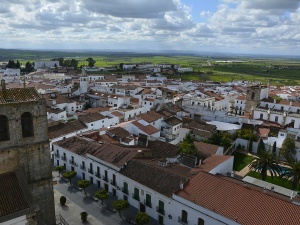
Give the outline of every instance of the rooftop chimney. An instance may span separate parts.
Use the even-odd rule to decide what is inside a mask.
[[[180,185],[180,189],[182,190],[184,186],[184,184],[181,180]]]
[[[5,81],[3,78],[1,81],[1,88],[3,92],[6,90],[6,86]]]

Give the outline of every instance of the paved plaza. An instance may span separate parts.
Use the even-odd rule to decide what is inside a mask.
[[[66,221],[70,225],[80,225],[84,224],[89,225],[126,225],[131,224],[125,220],[129,218],[129,217],[134,218],[138,211],[137,209],[131,206],[127,209],[121,212],[123,218],[120,218],[118,212],[114,212],[111,206],[113,201],[117,200],[117,198],[110,195],[108,200],[104,200],[104,206],[101,205],[101,201],[96,201],[90,196],[94,196],[94,194],[99,188],[93,185],[87,188],[87,196],[85,196],[84,192],[77,189],[76,184],[78,180],[77,178],[72,179],[72,185],[62,179],[58,178],[58,173],[53,172],[54,180],[58,182],[54,186],[54,191],[55,205],[56,215],[60,214]],[[85,211],[89,214],[87,223],[81,221],[80,213]],[[67,202],[65,206],[61,206],[59,200],[62,195],[63,195],[67,198]],[[150,219],[149,225],[156,225],[159,223],[151,218]]]

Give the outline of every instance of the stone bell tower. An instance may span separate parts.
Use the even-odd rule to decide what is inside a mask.
[[[46,104],[45,100],[41,98],[34,88],[5,89],[5,80],[2,79],[0,93],[0,174],[16,170],[17,168],[22,170],[29,186],[35,202],[39,208],[37,215],[37,224],[55,225],[55,215],[51,167],[51,161],[49,148]]]
[[[250,114],[250,115],[254,112],[252,112],[258,105],[261,99],[268,98],[268,92],[269,88],[265,85],[254,85],[256,86],[251,86],[247,88],[247,92],[245,106],[245,113]]]

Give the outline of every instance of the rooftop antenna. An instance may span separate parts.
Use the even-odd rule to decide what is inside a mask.
[[[23,84],[24,90],[26,87],[26,79],[25,81],[26,76],[24,74]]]

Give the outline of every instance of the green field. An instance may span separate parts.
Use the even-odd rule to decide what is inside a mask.
[[[71,52],[63,51],[40,51],[18,50],[8,50],[0,49],[0,61],[6,61],[10,59],[18,60],[24,65],[27,61],[48,60],[61,57],[66,58],[75,58],[79,61],[79,65],[87,65],[86,58],[91,57],[96,61],[96,66],[103,67],[113,67],[118,66],[122,63],[138,63],[147,62],[155,64],[162,63],[178,64],[182,67],[192,67],[195,72],[176,75],[169,75],[168,77],[172,79],[193,80],[208,81],[206,80],[225,82],[236,80],[260,81],[266,84],[269,80],[272,85],[298,85],[300,82],[300,59],[294,59],[278,58],[274,59],[268,58],[251,58],[239,57],[231,58],[207,56],[187,55],[155,54],[129,53],[123,53],[117,52],[113,53],[101,52],[89,52],[75,51]],[[242,62],[218,62],[225,60],[238,60]]]

